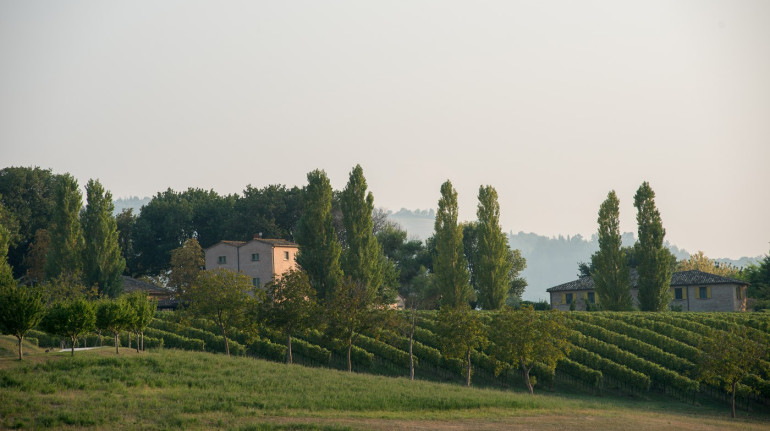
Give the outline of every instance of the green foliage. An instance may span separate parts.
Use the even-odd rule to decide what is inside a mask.
[[[490,337],[493,343],[493,351],[494,357],[504,363],[510,363],[517,364],[523,372],[526,385],[531,395],[533,391],[533,386],[530,381],[530,371],[538,364],[544,365],[546,369],[554,371],[559,360],[565,357],[569,350],[567,339],[568,330],[565,325],[565,316],[556,310],[538,314],[532,307],[524,307],[518,310],[507,307],[494,317]],[[499,365],[494,372],[498,373],[502,370]]]
[[[114,208],[111,192],[105,190],[99,181],[89,180],[86,186],[87,204],[81,218],[85,248],[83,258],[83,278],[86,286],[98,285],[99,292],[113,298],[118,296],[122,291],[122,274],[126,265],[125,260],[121,254],[116,222],[112,215]]]
[[[631,286],[629,276],[629,270],[626,264],[626,258],[622,246],[619,222],[619,201],[613,189],[608,194],[607,198],[600,206],[598,221],[599,226],[598,235],[599,249],[591,258],[592,269],[591,274],[594,281],[597,298],[603,309],[611,311],[626,311],[632,309],[632,299],[630,293]]]
[[[191,238],[186,240],[182,246],[171,251],[170,266],[168,285],[176,290],[180,295],[184,295],[185,291],[197,280],[201,272],[205,267],[205,254],[197,239]]]
[[[204,347],[199,349],[196,348],[180,347],[186,350],[204,350],[212,352],[226,353],[224,337],[217,335],[209,330],[159,319],[152,319],[148,328],[147,332],[157,338],[162,335],[155,330],[167,332],[182,336],[189,339],[202,341]],[[233,355],[244,355],[246,352],[246,347],[242,344],[234,340],[228,340],[228,345]],[[172,344],[166,344],[166,347],[178,347]],[[208,328],[217,331],[220,328]]]
[[[116,353],[119,353],[119,346],[118,335],[123,331],[132,329],[137,319],[135,311],[129,304],[127,300],[120,298],[121,299],[103,300],[98,303],[96,309],[96,328],[101,331],[112,333],[115,340]]]
[[[304,332],[314,324],[318,309],[315,298],[315,292],[310,285],[307,274],[303,271],[291,270],[281,275],[281,277],[265,285],[265,300],[260,303],[260,314],[268,326],[277,329],[284,335],[287,346],[287,362],[292,364],[292,337]]]
[[[138,291],[126,296],[125,299],[128,305],[133,311],[134,318],[129,328],[127,328],[136,333],[142,333],[152,320],[158,305],[155,300],[150,300],[144,292]]]
[[[134,230],[136,223],[137,217],[133,212],[133,208],[126,208],[114,217],[118,234],[118,244],[122,255],[126,262],[126,269],[127,273],[133,275],[136,267],[136,253],[134,249]]]
[[[654,200],[655,194],[647,182],[644,182],[637,191],[634,198],[634,205],[637,209],[638,241],[635,246],[636,257],[639,261],[637,268],[639,274],[638,289],[639,306],[642,311],[665,311],[670,301],[670,281],[675,260],[669,251],[663,245],[665,233],[659,212],[656,207]]]
[[[11,286],[0,286],[0,333],[12,335],[18,339],[18,346],[19,360],[23,360],[22,343],[28,331],[35,327],[39,322],[43,316],[44,308],[40,294],[32,291],[29,287],[23,286]]]
[[[80,277],[83,266],[83,260],[84,241],[79,216],[82,204],[82,196],[79,190],[77,182],[72,176],[66,174],[61,176],[57,182],[55,192],[55,204],[50,231],[51,240],[50,247],[46,262],[46,279],[54,279],[63,274]]]
[[[8,262],[7,257],[8,249],[11,238],[11,232],[6,228],[2,219],[0,217],[0,287],[9,286],[16,284],[11,267]],[[2,206],[0,204],[0,211],[2,210]]]
[[[500,223],[500,209],[496,190],[490,186],[481,186],[479,189],[477,214],[478,222],[478,243],[473,267],[474,279],[477,288],[479,303],[483,309],[501,309],[505,304],[510,288],[510,273],[514,264],[509,256],[510,251],[507,240],[507,236],[503,233]]]
[[[441,197],[438,203],[438,209],[435,220],[435,253],[433,257],[433,265],[434,281],[441,294],[441,304],[453,307],[458,307],[468,304],[473,298],[473,293],[470,287],[470,276],[467,268],[468,263],[464,255],[462,226],[458,225],[458,209],[457,194],[448,179],[441,187]]]
[[[351,351],[357,337],[363,332],[371,328],[379,326],[380,322],[378,310],[374,307],[376,297],[376,293],[363,284],[347,278],[331,292],[331,297],[327,300],[325,309],[326,313],[326,322],[328,326],[328,334],[343,341],[348,348],[347,357],[348,371],[352,371],[352,364]]]
[[[388,286],[383,286],[384,276],[384,266],[386,262],[381,259],[382,251],[377,239],[373,231],[372,213],[374,208],[374,199],[372,193],[367,191],[367,185],[360,165],[356,165],[349,175],[349,180],[340,197],[340,202],[344,232],[345,246],[341,258],[341,267],[346,276],[374,291],[383,302],[393,297],[386,293]]]
[[[297,258],[298,263],[308,275],[311,285],[315,289],[320,300],[324,301],[342,280],[342,270],[340,266],[341,247],[337,241],[337,235],[334,228],[331,210],[332,204],[332,188],[326,173],[321,170],[315,170],[307,174],[308,182],[303,194],[304,204],[304,211],[298,223],[296,238],[300,248]]]
[[[472,371],[471,355],[473,350],[485,345],[487,341],[486,329],[479,318],[478,313],[470,309],[469,305],[462,305],[458,307],[442,306],[439,312],[436,327],[443,356],[452,359],[463,360],[466,377],[466,386],[470,386]]]
[[[214,270],[201,272],[196,282],[190,286],[184,296],[187,306],[186,312],[195,317],[210,319],[219,326],[226,343],[226,354],[230,354],[227,344],[227,333],[229,328],[242,326],[249,310],[253,308],[254,299],[248,293],[253,291],[253,287],[248,276],[223,268],[219,268]],[[262,294],[262,290],[256,290],[254,295]]]
[[[74,346],[78,338],[94,329],[96,324],[96,315],[94,307],[92,303],[82,298],[63,302],[54,303],[48,310],[42,320],[40,326],[46,332],[63,337],[69,338],[72,342],[73,347],[72,354],[74,356]]]

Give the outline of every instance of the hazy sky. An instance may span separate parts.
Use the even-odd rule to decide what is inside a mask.
[[[238,194],[248,185],[304,185],[308,170],[325,168],[335,188],[342,188],[353,165],[361,163],[377,205],[394,210],[436,207],[441,183],[450,178],[459,193],[461,219],[474,219],[479,184],[492,184],[499,191],[503,229],[551,235],[595,233],[598,207],[612,188],[621,199],[621,230],[636,231],[632,194],[645,179],[652,184],[669,241],[693,252],[700,249],[713,258],[764,254],[770,244],[770,0],[616,1],[272,1],[2,1],[0,8],[0,167],[35,165],[73,174],[82,184],[96,177],[117,197],[154,195],[158,190],[197,187]]]

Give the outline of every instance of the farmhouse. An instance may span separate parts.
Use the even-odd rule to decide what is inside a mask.
[[[175,310],[178,306],[179,302],[177,298],[173,298],[172,292],[167,289],[162,288],[150,283],[126,276],[122,276],[123,282],[123,292],[129,294],[138,291],[145,293],[148,297],[150,299],[157,301],[157,310]]]
[[[292,242],[280,239],[264,239],[256,236],[250,241],[221,241],[205,250],[205,268],[209,270],[223,268],[242,273],[250,277],[254,286],[259,287],[287,271],[297,268],[296,257],[298,250],[298,245]]]
[[[672,300],[669,306],[686,311],[746,311],[746,302],[747,284],[743,281],[695,270],[673,273],[670,286]],[[573,281],[549,288],[551,308],[567,311],[574,301],[574,310],[586,310],[588,305],[597,303],[593,279],[588,276]],[[637,296],[638,273],[632,269],[630,274],[631,284],[631,295],[635,305],[638,305]]]

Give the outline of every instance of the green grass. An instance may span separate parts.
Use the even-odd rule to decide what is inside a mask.
[[[74,354],[37,354],[22,362],[7,357],[0,360],[0,428],[47,428],[148,429],[229,428],[263,430],[289,430],[392,429],[394,424],[424,423],[429,428],[454,421],[473,429],[481,424],[504,424],[532,420],[564,427],[577,414],[594,418],[592,425],[610,424],[629,416],[642,420],[664,413],[670,422],[691,426],[725,420],[729,412],[723,405],[696,406],[664,399],[632,397],[596,397],[584,395],[529,395],[519,392],[469,388],[463,386],[359,374],[326,369],[287,365],[246,358],[229,358],[222,355],[168,350],[138,354],[125,348],[118,357],[108,348]],[[753,414],[747,419],[724,423],[727,427],[760,429],[768,425],[768,416]]]

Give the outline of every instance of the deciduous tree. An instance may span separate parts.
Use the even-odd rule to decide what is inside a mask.
[[[42,329],[48,333],[64,337],[69,338],[72,344],[71,354],[74,356],[74,349],[79,337],[91,331],[95,328],[96,318],[96,314],[92,303],[82,298],[69,301],[54,303],[52,307],[47,311],[41,322]]]
[[[441,197],[438,203],[438,209],[435,220],[435,253],[433,259],[433,268],[436,284],[441,293],[441,304],[456,308],[468,303],[473,299],[467,261],[464,255],[462,227],[458,223],[458,212],[457,193],[453,188],[451,182],[447,180],[441,187]]]
[[[660,215],[654,201],[655,194],[648,183],[644,182],[637,191],[634,198],[634,205],[637,209],[638,241],[635,246],[635,250],[638,261],[637,269],[639,274],[638,287],[638,297],[640,309],[644,311],[662,311],[666,309],[670,301],[670,282],[672,274],[672,254],[662,245],[665,234]]]
[[[479,304],[483,309],[496,310],[504,306],[510,290],[510,274],[513,264],[509,256],[510,250],[507,239],[500,225],[500,209],[496,190],[490,186],[481,186],[479,189],[477,214],[478,222],[478,243],[473,268],[475,281],[478,293]]]
[[[740,277],[740,270],[734,266],[727,264],[720,264],[706,256],[703,251],[699,251],[688,258],[688,259],[678,262],[677,269],[679,271],[685,271],[696,270],[726,277],[736,278]]]
[[[102,331],[113,333],[116,352],[118,355],[120,342],[119,337],[120,332],[131,329],[134,324],[137,317],[134,310],[124,298],[101,300],[97,305],[96,312],[96,328]]]
[[[281,331],[285,337],[287,345],[287,363],[291,364],[293,360],[292,351],[292,336],[298,335],[312,326],[318,311],[314,291],[305,272],[297,270],[292,270],[282,274],[280,278],[265,284],[265,290],[266,298],[260,305],[262,315],[267,325]]]
[[[335,287],[326,303],[325,308],[329,334],[344,341],[347,347],[347,359],[348,371],[352,371],[351,353],[353,344],[360,333],[365,330],[379,325],[377,310],[374,306],[376,294],[369,289],[363,284],[346,277],[344,281]]]
[[[32,291],[28,286],[21,286],[8,285],[4,286],[0,286],[0,333],[12,335],[16,337],[18,341],[18,350],[19,360],[23,359],[22,343],[26,333],[37,325],[43,316],[44,306],[39,293]]]
[[[100,292],[110,297],[117,297],[122,291],[122,276],[126,263],[121,253],[116,222],[112,215],[114,208],[111,192],[105,190],[99,181],[91,179],[86,186],[87,204],[81,218],[85,248],[83,258],[83,271],[84,283],[88,286],[97,285]]]
[[[318,298],[323,301],[337,286],[341,282],[343,273],[340,264],[341,247],[337,240],[337,235],[333,226],[333,221],[331,212],[332,200],[332,188],[326,173],[321,170],[315,170],[307,174],[308,182],[303,194],[304,200],[304,212],[298,223],[296,238],[300,248],[297,258],[298,263],[308,275],[312,287],[316,290]]]
[[[156,301],[150,300],[144,292],[138,291],[124,297],[128,305],[133,311],[133,317],[129,330],[133,331],[136,335],[137,343],[137,352],[144,350],[143,341],[144,330],[152,320],[157,307]]]
[[[540,313],[536,313],[530,305],[517,310],[507,307],[494,317],[490,337],[493,341],[493,356],[503,363],[518,364],[523,373],[524,381],[530,394],[533,394],[533,386],[530,373],[536,364],[542,364],[549,370],[554,371],[559,360],[569,352],[569,344],[567,340],[568,330],[565,324],[565,316],[557,310]],[[502,369],[498,368],[495,373],[499,373]]]
[[[437,329],[442,349],[442,354],[449,358],[462,360],[464,364],[464,370],[466,378],[466,386],[470,387],[472,371],[471,355],[474,349],[484,346],[487,342],[487,336],[486,329],[482,323],[477,312],[473,310],[465,303],[455,307],[443,305],[439,312],[437,322]]]
[[[82,196],[79,190],[77,182],[72,176],[66,174],[59,177],[56,186],[54,197],[55,204],[50,232],[51,239],[50,246],[46,261],[46,279],[55,279],[65,272],[79,277],[82,273],[84,241],[79,215],[82,204]]]
[[[198,242],[196,238],[190,238],[184,242],[183,246],[171,251],[171,262],[168,284],[179,293],[183,295],[186,290],[197,280],[201,272],[205,267],[205,255],[203,250]]]
[[[598,234],[599,250],[592,256],[591,261],[593,268],[592,276],[594,281],[596,294],[603,309],[613,311],[624,311],[632,309],[632,299],[630,293],[631,286],[629,276],[629,270],[626,264],[626,257],[622,247],[619,223],[619,201],[614,190],[608,193],[606,200],[601,204],[597,221],[599,225]]]

